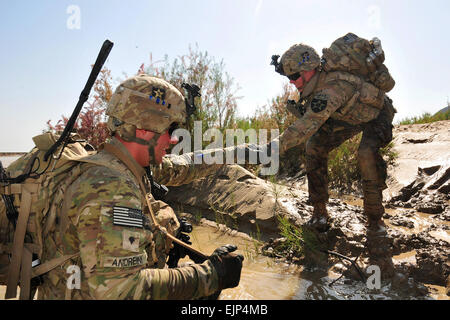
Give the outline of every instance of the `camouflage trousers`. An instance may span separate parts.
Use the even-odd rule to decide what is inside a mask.
[[[392,123],[394,115],[396,111],[392,105],[392,101],[386,95],[385,100],[384,107],[376,119],[360,125],[351,125],[346,122],[328,119],[322,126],[306,143],[306,168],[308,181],[309,197],[311,203],[326,203],[329,197],[328,190],[328,178],[327,165],[329,152],[360,132],[363,132],[358,151],[358,163],[360,170],[362,182],[364,199],[364,211],[370,221],[378,221],[382,216],[384,212],[384,208],[382,204],[382,190],[386,188],[387,166],[379,152],[380,148],[385,147],[392,139]]]

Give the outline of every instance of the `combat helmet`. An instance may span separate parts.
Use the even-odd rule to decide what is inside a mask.
[[[141,74],[127,79],[118,86],[110,100],[107,107],[106,113],[109,117],[107,124],[108,128],[111,132],[119,132],[122,138],[131,141],[136,140],[135,133],[136,129],[142,129],[155,132],[161,134],[171,127],[185,123],[188,115],[186,102],[184,97],[178,89],[166,81],[162,79],[150,76],[146,74]]]
[[[292,46],[283,54],[279,64],[278,61],[279,56],[276,55],[272,56],[272,63],[275,67],[275,71],[293,80],[297,79],[300,75],[300,71],[307,71],[312,70],[316,68],[320,65],[320,57],[317,53],[314,48],[304,44],[297,44]]]

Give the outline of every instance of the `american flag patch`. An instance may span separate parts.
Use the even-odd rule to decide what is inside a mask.
[[[144,216],[141,210],[132,208],[117,206],[113,206],[113,224],[118,225],[131,227],[144,228]]]

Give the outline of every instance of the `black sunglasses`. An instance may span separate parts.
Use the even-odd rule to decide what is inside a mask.
[[[295,73],[287,76],[289,80],[295,81],[302,75],[298,72]]]
[[[173,122],[169,127],[168,132],[170,136],[172,135],[175,130],[179,128],[179,124],[175,122]]]

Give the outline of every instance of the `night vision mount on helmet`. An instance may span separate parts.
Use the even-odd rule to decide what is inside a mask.
[[[312,47],[302,44],[295,44],[285,52],[281,58],[280,62],[278,62],[279,55],[273,55],[272,58],[271,65],[275,65],[275,71],[281,74],[286,76],[292,80],[296,80],[300,75],[300,71],[307,71],[312,70],[320,66],[320,57]]]

